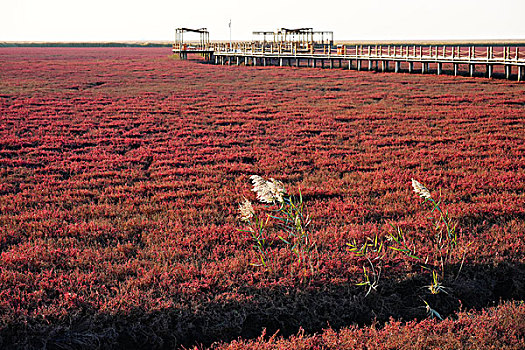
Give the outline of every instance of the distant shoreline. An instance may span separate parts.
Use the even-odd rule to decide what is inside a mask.
[[[470,40],[466,39],[464,40],[388,40],[334,40],[334,44],[349,45],[411,45],[434,46],[439,46],[443,45],[452,46],[485,46],[489,45],[494,46],[525,46],[525,39],[494,39],[490,40],[474,39]]]
[[[435,46],[446,45],[469,46],[483,46],[487,45],[498,46],[525,46],[525,39],[512,39],[506,40],[502,39],[486,40],[470,40],[415,40],[411,41],[407,40],[334,40],[334,45],[412,45]],[[173,43],[168,41],[134,42],[131,41],[127,42],[39,42],[17,42],[5,41],[0,43],[0,48],[3,47],[171,47]],[[222,40],[213,40],[212,43],[228,43],[228,41]],[[247,42],[245,41],[233,41],[236,42]],[[194,41],[188,41],[189,44]]]
[[[0,47],[171,47],[173,43],[169,42],[0,42]]]

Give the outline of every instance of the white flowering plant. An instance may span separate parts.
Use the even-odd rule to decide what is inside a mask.
[[[439,214],[433,217],[433,224],[437,234],[437,240],[440,246],[444,244],[453,247],[457,245],[457,234],[456,229],[457,225],[450,217],[447,210],[444,211],[441,207],[441,198],[436,201],[432,196],[427,188],[415,179],[412,179],[412,186],[415,193],[416,193],[427,202],[430,203],[431,208],[431,214],[435,213]]]
[[[401,255],[409,264],[417,266],[431,273],[431,282],[426,288],[431,294],[448,293],[447,288],[443,285],[446,275],[446,266],[451,265],[454,259],[461,255],[461,263],[456,278],[461,271],[469,243],[466,247],[462,247],[460,252],[457,224],[450,216],[447,210],[443,210],[441,198],[435,199],[428,188],[416,180],[412,179],[412,187],[415,193],[424,199],[424,203],[430,203],[430,217],[432,230],[435,234],[429,237],[430,248],[428,254],[421,254],[415,250],[416,245],[411,238],[406,236],[401,227],[388,223],[394,230],[381,238],[377,234],[373,237],[366,237],[363,243],[358,243],[354,240],[347,244],[347,249],[356,256],[358,262],[362,263],[363,279],[355,285],[367,287],[367,295],[378,287],[386,260],[395,258],[395,255]]]
[[[269,218],[263,219],[256,214],[252,204],[248,199],[244,198],[244,202],[239,205],[239,210],[240,214],[239,219],[247,225],[247,229],[240,229],[239,231],[245,232],[250,234],[253,241],[253,246],[257,254],[259,262],[251,264],[255,266],[262,266],[267,267],[267,240],[265,234],[265,227]]]
[[[416,180],[412,178],[412,185],[414,192],[424,199],[424,203],[429,203],[430,207],[431,221],[435,236],[433,240],[435,256],[439,263],[439,277],[442,281],[445,277],[445,265],[451,262],[452,255],[457,248],[458,244],[457,222],[454,221],[449,215],[448,210],[443,210],[441,196],[436,201],[433,197],[430,192],[426,187]],[[434,285],[433,290],[440,290],[437,278],[434,278]],[[436,272],[433,269],[433,274]]]
[[[441,196],[436,200],[433,196],[428,188],[415,179],[411,179],[413,191],[424,199],[424,203],[429,203],[431,226],[436,235],[429,237],[429,242],[432,248],[427,256],[423,257],[418,255],[413,249],[414,245],[409,243],[405,237],[400,227],[390,224],[394,231],[386,238],[390,241],[389,248],[417,262],[418,265],[424,269],[431,271],[432,275],[432,280],[428,288],[432,295],[448,290],[442,284],[445,279],[447,265],[451,265],[455,256],[462,255],[459,270],[457,271],[456,278],[461,271],[464,262],[468,247],[471,243],[462,248],[462,252],[458,253],[460,247],[458,246],[459,240],[457,228],[457,223],[450,216],[447,210],[442,209],[442,203]]]
[[[247,228],[240,231],[251,233],[254,242],[254,246],[258,254],[259,263],[251,265],[268,267],[268,258],[267,229],[270,219],[279,232],[278,238],[285,244],[296,257],[300,263],[304,263],[313,270],[312,254],[316,249],[316,244],[312,240],[310,225],[310,219],[300,191],[298,198],[287,192],[282,182],[271,178],[267,180],[258,175],[251,175],[250,179],[253,185],[252,190],[256,195],[256,199],[261,203],[265,204],[266,214],[262,215],[256,213],[251,202],[247,199],[239,206],[240,220],[246,224]]]

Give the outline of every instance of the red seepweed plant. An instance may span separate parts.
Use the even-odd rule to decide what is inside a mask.
[[[355,323],[387,322],[390,316],[406,321],[424,317],[426,310],[419,293],[449,323],[460,298],[465,308],[483,308],[503,300],[522,299],[525,219],[524,104],[523,85],[508,81],[445,76],[386,74],[338,70],[219,66],[170,59],[170,48],[0,48],[0,334],[1,346],[43,344],[50,348],[96,348],[98,343],[132,347],[172,348],[260,334],[260,329],[276,324],[284,335],[303,327],[308,333],[321,332],[328,322],[337,329]],[[238,234],[237,208],[232,208],[232,198],[238,198],[250,174],[277,174],[288,190],[300,188],[303,202],[308,205],[310,244],[315,243],[313,276],[309,265],[292,251],[293,239],[270,217],[267,228],[272,273],[249,264],[259,262],[249,235]],[[346,242],[382,241],[389,232],[384,223],[391,222],[402,228],[408,249],[435,264],[437,279],[448,293],[431,294],[432,272],[416,266],[419,262],[389,248],[376,292],[357,287],[365,260],[348,252]],[[458,222],[458,245],[452,251],[453,267],[445,267],[445,279],[441,279],[439,254],[431,255],[429,240],[437,238],[419,202],[409,196],[406,185],[412,176],[447,190],[441,193],[452,218]],[[413,291],[389,276],[405,277],[407,271],[418,286]],[[458,279],[453,283],[464,254],[461,236],[471,243]],[[255,211],[272,214],[265,204],[252,202]],[[471,332],[477,337],[492,339],[481,327]],[[432,335],[440,326],[423,323]],[[480,315],[465,315],[465,319],[484,320]],[[512,317],[512,309],[504,308],[505,317]],[[365,264],[372,283],[372,270]]]

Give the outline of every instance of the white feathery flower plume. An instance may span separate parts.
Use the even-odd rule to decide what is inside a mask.
[[[240,204],[238,209],[240,213],[240,220],[243,221],[247,221],[251,219],[255,214],[255,212],[251,202],[248,199],[244,198],[244,202]]]
[[[257,198],[260,202],[267,203],[273,203],[277,202],[282,203],[284,202],[283,195],[286,194],[286,191],[283,184],[279,181],[275,180],[272,177],[269,182],[257,175],[253,175],[249,177],[252,181],[253,185],[252,191],[257,194]]]
[[[429,190],[423,185],[421,183],[414,179],[412,179],[412,186],[414,190],[414,192],[418,194],[419,196],[428,200],[430,200],[433,198],[432,197]]]

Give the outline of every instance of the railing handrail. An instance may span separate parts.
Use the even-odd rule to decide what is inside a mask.
[[[499,63],[506,62],[510,63],[525,62],[525,48],[520,52],[521,46],[513,45],[503,46],[499,44],[492,46],[442,45],[389,45],[385,44],[369,45],[322,45],[323,51],[316,47],[309,48],[305,45],[298,45],[294,42],[280,43],[268,42],[264,44],[251,42],[233,42],[230,48],[230,43],[212,43],[206,47],[218,54],[238,53],[292,55],[311,55],[333,57],[339,57],[343,59],[383,59],[396,60],[409,59],[434,60],[450,62],[469,60],[473,62]],[[493,50],[497,47],[502,49]]]

